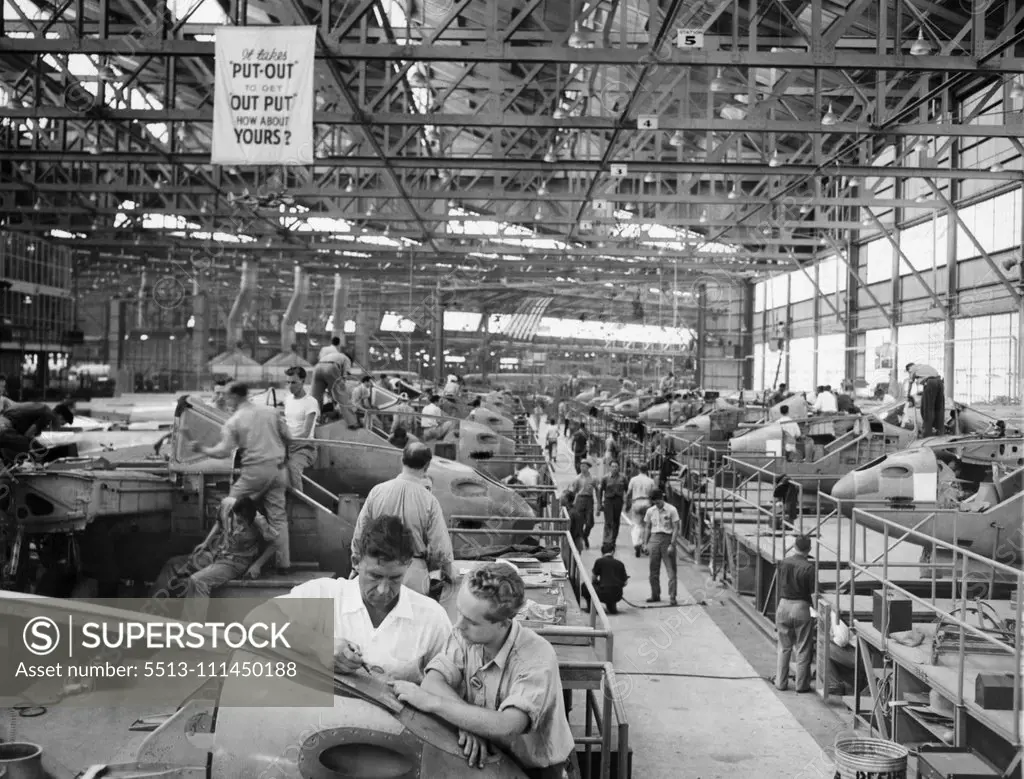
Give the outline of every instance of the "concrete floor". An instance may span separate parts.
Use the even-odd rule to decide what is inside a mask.
[[[645,779],[738,779],[742,777],[832,779],[835,769],[825,749],[832,744],[837,732],[846,729],[837,715],[814,694],[779,693],[769,681],[774,674],[775,646],[740,613],[728,593],[680,555],[679,607],[648,609],[643,602],[649,595],[649,558],[636,558],[630,545],[629,528],[623,523],[616,550],[630,576],[621,613],[611,617],[615,638],[615,669],[623,678],[621,686],[630,727],[630,741],[634,751],[633,776]],[[561,439],[555,481],[561,490],[575,477],[566,440]],[[598,557],[604,525],[600,518],[591,534],[591,549],[582,553],[588,566]],[[687,605],[706,600],[707,606]]]

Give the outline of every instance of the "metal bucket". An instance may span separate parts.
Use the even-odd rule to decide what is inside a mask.
[[[888,740],[865,738],[853,733],[846,733],[837,735],[834,745],[836,773],[834,779],[906,779],[909,752],[905,747]]]
[[[38,745],[26,742],[8,742],[0,744],[0,775],[5,779],[47,779],[41,763],[42,748]]]

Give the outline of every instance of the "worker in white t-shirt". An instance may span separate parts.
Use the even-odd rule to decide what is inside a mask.
[[[791,460],[795,458],[797,448],[796,444],[802,435],[799,425],[788,416],[789,412],[789,405],[784,405],[779,408],[780,413],[780,417],[776,420],[781,427],[783,440],[783,449],[787,460]]]
[[[421,424],[423,432],[423,437],[425,441],[436,440],[439,436],[441,420],[443,416],[443,412],[439,405],[440,400],[440,396],[436,394],[432,394],[429,399],[429,403],[424,407],[421,413]]]
[[[830,386],[818,386],[815,399],[812,409],[815,413],[824,414],[838,414],[838,401],[836,396],[831,390]]]
[[[315,460],[317,452],[315,445],[303,439],[313,439],[316,420],[320,412],[320,403],[305,390],[306,371],[300,365],[286,370],[288,394],[284,403],[284,413],[286,425],[293,440],[290,447],[288,461],[290,486],[297,491],[302,491],[302,474]]]

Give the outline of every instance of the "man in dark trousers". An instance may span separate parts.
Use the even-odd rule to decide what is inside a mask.
[[[938,371],[931,366],[922,364],[908,363],[906,369],[909,375],[909,382],[907,396],[911,397],[914,384],[919,383],[922,391],[921,396],[920,411],[922,419],[921,437],[944,434],[945,414],[944,382]]]
[[[605,607],[609,614],[617,614],[617,603],[622,599],[625,584],[629,577],[623,563],[614,557],[615,547],[614,543],[606,543],[602,545],[602,556],[595,561],[593,568],[592,579],[596,595]],[[587,602],[586,606],[588,610],[591,606],[590,599],[585,591],[583,595]]]
[[[604,531],[603,544],[615,546],[619,531],[621,514],[623,509],[625,492],[629,481],[621,472],[618,460],[611,460],[608,472],[601,480],[599,486],[599,499],[604,515]]]
[[[800,536],[795,540],[794,551],[779,564],[778,575],[780,598],[776,613],[776,624],[778,639],[777,669],[775,679],[776,688],[782,692],[788,689],[790,661],[794,651],[796,656],[796,692],[810,692],[810,668],[814,643],[814,621],[811,615],[812,601],[816,587],[816,573],[814,563],[808,559],[812,541],[806,536]]]
[[[577,474],[580,474],[580,464],[587,456],[589,444],[589,439],[585,425],[581,423],[573,437],[572,442],[572,446],[574,457],[574,467]]]

